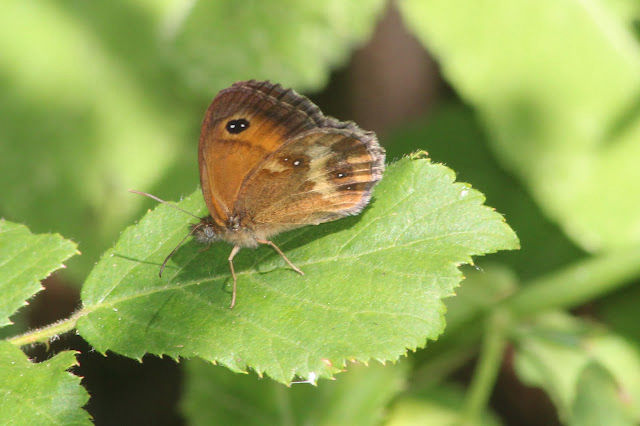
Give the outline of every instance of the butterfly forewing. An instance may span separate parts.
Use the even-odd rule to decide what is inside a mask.
[[[322,124],[324,117],[315,105],[305,98],[292,91],[270,83],[249,81],[238,83],[220,92],[208,109],[202,126],[199,148],[199,159],[201,182],[205,200],[213,218],[219,225],[223,225],[231,214],[242,183],[246,177],[256,166],[288,140]]]

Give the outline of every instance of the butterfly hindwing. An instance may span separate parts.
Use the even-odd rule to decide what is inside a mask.
[[[234,210],[242,217],[249,220],[257,232],[261,226],[265,235],[309,224],[316,224],[359,213],[370,200],[372,187],[381,179],[384,168],[384,150],[379,146],[374,134],[370,132],[364,132],[351,123],[334,122],[343,126],[309,131],[287,142],[258,165],[246,178],[239,193]]]

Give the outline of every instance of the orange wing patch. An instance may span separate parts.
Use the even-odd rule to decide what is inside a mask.
[[[308,100],[291,90],[285,90],[279,85],[274,85],[270,83],[249,81],[235,84],[228,89],[221,91],[212,103],[206,113],[202,128],[199,145],[199,159],[201,183],[207,205],[215,222],[221,225],[230,217],[242,183],[246,177],[256,166],[288,140],[304,132],[322,125],[324,117],[317,107]]]

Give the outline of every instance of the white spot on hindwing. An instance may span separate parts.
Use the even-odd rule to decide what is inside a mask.
[[[289,169],[290,168],[287,164],[283,164],[277,159],[273,159],[269,161],[264,165],[264,170],[274,173],[280,173],[285,171]],[[290,158],[286,157],[281,160],[284,162],[288,162]]]

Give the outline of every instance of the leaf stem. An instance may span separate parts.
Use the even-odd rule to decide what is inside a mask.
[[[635,247],[614,251],[601,255],[589,258],[568,266],[557,272],[542,277],[522,286],[521,290],[505,301],[502,305],[518,316],[525,316],[559,308],[566,309],[580,305],[620,287],[628,283],[634,278],[640,276],[640,247]]]
[[[478,361],[467,396],[463,413],[461,419],[461,424],[465,425],[480,424],[494,386],[502,361],[503,354],[506,343],[506,334],[508,326],[511,320],[507,310],[498,308],[486,319],[483,341]]]
[[[38,329],[32,330],[21,335],[7,339],[7,341],[17,346],[23,346],[39,342],[46,342],[58,335],[65,333],[74,329],[79,318],[86,314],[85,310],[78,311],[70,317]]]

